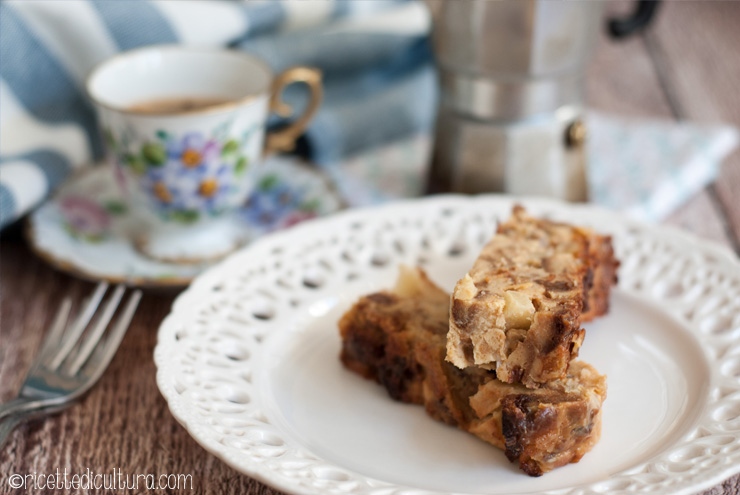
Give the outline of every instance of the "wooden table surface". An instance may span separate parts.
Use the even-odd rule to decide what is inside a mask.
[[[58,415],[17,429],[0,455],[0,493],[17,493],[8,486],[7,476],[14,473],[50,473],[58,469],[107,473],[119,468],[122,473],[190,474],[195,493],[242,493],[271,495],[279,493],[233,470],[201,448],[172,417],[155,384],[155,368],[152,357],[158,327],[173,301],[173,295],[147,293],[115,358],[98,385],[80,403]],[[728,122],[740,127],[740,2],[664,2],[650,31],[621,42],[600,41],[588,75],[589,101],[594,108],[616,114],[710,122]],[[0,402],[13,398],[63,296],[71,295],[77,304],[94,286],[53,270],[30,252],[17,227],[5,231],[0,242]],[[667,222],[740,251],[740,153],[736,152],[724,164],[719,179],[675,212]],[[735,477],[705,493],[715,495],[740,494],[740,477]],[[608,5],[611,12],[627,12],[632,3],[617,2]]]

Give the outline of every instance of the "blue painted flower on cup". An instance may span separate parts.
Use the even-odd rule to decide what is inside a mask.
[[[164,219],[190,223],[206,217],[218,216],[238,205],[243,196],[235,185],[248,168],[248,158],[240,152],[249,136],[246,132],[241,141],[226,137],[221,139],[198,132],[188,132],[180,137],[158,130],[154,139],[147,140],[132,152],[121,151],[114,143],[111,147],[120,167],[130,170],[146,194],[148,202]]]

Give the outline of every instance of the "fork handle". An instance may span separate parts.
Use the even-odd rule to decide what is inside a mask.
[[[18,397],[17,398],[2,404],[0,404],[0,420],[14,414],[21,414],[27,411],[44,407],[56,405],[63,401],[64,397],[46,398],[41,399],[37,398]]]
[[[4,446],[10,434],[20,423],[24,421],[25,416],[20,414],[16,414],[5,418],[0,421],[0,450]]]
[[[10,434],[18,425],[24,422],[36,420],[48,415],[56,414],[71,405],[71,403],[47,407],[30,411],[24,413],[14,414],[6,417],[0,420],[0,451],[5,444]]]
[[[19,397],[10,401],[0,404],[0,419],[20,411],[24,408],[22,407],[31,399]]]

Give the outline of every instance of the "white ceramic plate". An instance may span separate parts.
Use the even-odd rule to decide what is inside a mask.
[[[602,441],[580,461],[537,478],[528,477],[507,461],[503,453],[467,434],[429,419],[421,407],[393,402],[381,387],[344,369],[339,362],[338,318],[360,295],[392,286],[400,263],[423,265],[438,284],[448,289],[467,270],[499,219],[508,216],[514,200],[496,195],[471,198],[447,196],[352,211],[308,223],[262,239],[200,276],[178,300],[161,327],[155,355],[158,384],[172,411],[198,443],[236,469],[287,492],[299,494],[416,495],[431,493],[546,494],[626,493],[686,494],[707,488],[740,471],[740,263],[722,249],[673,230],[640,225],[603,210],[542,200],[521,200],[531,213],[591,226],[612,234],[622,264],[609,315],[588,325],[581,357],[608,375],[609,394],[604,407]]]

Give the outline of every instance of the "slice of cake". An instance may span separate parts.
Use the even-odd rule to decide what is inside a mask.
[[[535,390],[498,381],[495,372],[475,367],[460,369],[445,361],[449,295],[432,283],[421,270],[402,268],[396,287],[391,291],[378,292],[361,298],[342,318],[339,325],[342,342],[341,360],[347,368],[384,385],[393,399],[423,405],[433,418],[470,432],[489,443],[503,450],[510,461],[518,463],[521,469],[531,476],[537,476],[571,462],[577,462],[600,438],[601,406],[606,394],[605,378],[597,373],[590,365],[576,361],[572,363],[567,376]]]
[[[530,388],[536,388],[550,381],[565,377],[570,361],[577,355],[584,337],[582,323],[607,312],[610,289],[616,282],[617,261],[614,256],[610,237],[599,235],[588,229],[528,216],[522,207],[516,206],[510,219],[499,225],[496,234],[483,249],[472,268],[456,285],[452,296],[446,359],[459,368],[475,366],[495,370],[499,379],[509,383],[521,383]]]

